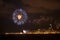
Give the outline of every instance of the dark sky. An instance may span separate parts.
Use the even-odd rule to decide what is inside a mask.
[[[0,19],[1,17],[0,22],[1,20],[0,24],[1,22],[0,27],[0,31],[3,32],[18,32],[22,29],[22,25],[21,27],[13,23],[12,16],[14,10],[20,8],[24,8],[22,9],[26,10],[27,14],[29,14],[31,17],[32,14],[31,13],[35,14],[33,13],[38,14],[37,13],[41,14],[41,13],[46,15],[49,14],[57,15],[56,14],[57,12],[58,11],[58,16],[60,12],[59,13],[60,9],[60,2],[58,0],[54,1],[46,1],[42,0],[44,1],[40,0],[0,0]],[[27,28],[25,29],[29,28],[28,26],[30,25],[28,24],[29,25],[24,25],[25,27],[23,28]],[[31,28],[29,29],[33,28],[35,27],[29,27]],[[37,16],[38,16],[39,15],[37,15]],[[32,15],[32,17],[33,17],[33,16]],[[37,17],[36,16],[36,18],[37,18]],[[32,25],[31,24],[31,26],[32,26]],[[37,28],[35,28],[35,29],[36,29]],[[57,11],[56,11],[56,10],[57,10]],[[55,14],[54,14],[54,13],[55,13]]]

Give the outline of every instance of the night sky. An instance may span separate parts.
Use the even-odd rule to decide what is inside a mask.
[[[51,1],[49,0],[49,1],[45,1],[43,0],[43,1],[42,0],[0,0],[0,32],[19,32],[19,31],[22,31],[23,29],[27,29],[27,30],[30,29],[30,30],[35,30],[36,29],[41,28],[37,26],[35,27],[35,25],[42,25],[43,23],[44,25],[47,24],[47,25],[50,25],[48,24],[50,21],[49,21],[49,17],[51,16],[51,17],[53,17],[55,20],[57,20],[57,22],[59,22],[60,23],[59,19],[60,20],[60,2],[57,0],[56,1],[53,1],[51,0]],[[12,20],[12,15],[14,10],[21,8],[24,9],[27,13],[28,14],[28,19],[27,22],[24,25],[19,26],[13,22],[13,20]],[[40,24],[38,22],[40,22],[37,20],[42,19]],[[45,18],[46,16],[49,16],[47,18]],[[47,26],[46,28],[48,28]],[[43,16],[41,17],[41,16]],[[36,20],[34,21],[34,20]],[[44,20],[42,21],[42,20]],[[46,21],[46,20],[48,20]],[[36,23],[34,24],[34,23]],[[45,17],[44,16],[45,16]],[[38,22],[37,22],[38,21]]]

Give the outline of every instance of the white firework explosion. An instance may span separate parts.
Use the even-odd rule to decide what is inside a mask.
[[[13,13],[13,17],[12,18],[14,22],[15,23],[19,25],[20,25],[24,24],[27,20],[27,14],[24,10],[20,9],[16,9]]]

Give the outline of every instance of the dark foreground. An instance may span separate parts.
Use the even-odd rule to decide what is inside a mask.
[[[12,40],[10,39],[15,40],[39,40],[37,39],[42,40],[60,40],[60,35],[58,34],[45,34],[47,35],[42,34],[38,35],[40,34],[34,34],[36,35],[30,34],[24,34],[20,35],[0,35],[0,40]]]

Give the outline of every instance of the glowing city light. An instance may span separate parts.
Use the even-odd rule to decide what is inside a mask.
[[[27,31],[25,30],[23,30],[23,33],[27,33]]]

